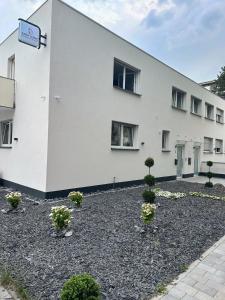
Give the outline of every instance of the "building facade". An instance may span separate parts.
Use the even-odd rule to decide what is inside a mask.
[[[205,161],[210,160],[214,161],[214,172],[220,175],[225,174],[225,162],[224,146],[225,134],[224,119],[225,101],[193,81],[103,27],[59,0],[47,0],[28,20],[38,25],[47,36],[47,46],[36,49],[18,42],[18,31],[13,32],[0,46],[0,115],[1,127],[0,176],[2,184],[16,187],[43,197],[53,197],[57,195],[66,195],[70,189],[76,188],[84,191],[110,188],[117,185],[123,186],[141,182],[146,172],[144,161],[148,156],[154,157],[155,164],[151,172],[160,180],[166,180],[193,175],[206,171]]]

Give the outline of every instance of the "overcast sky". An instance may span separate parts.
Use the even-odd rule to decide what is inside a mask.
[[[225,65],[225,0],[64,0],[69,4],[108,28],[151,54],[182,73],[197,81],[206,81],[215,78],[219,71],[221,66]],[[17,27],[19,17],[26,18],[45,1],[43,0],[0,0],[0,42]]]

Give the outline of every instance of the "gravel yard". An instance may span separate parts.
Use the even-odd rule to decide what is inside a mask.
[[[49,218],[51,206],[62,204],[71,206],[70,202],[66,199],[56,204],[50,201],[42,201],[38,206],[28,200],[23,201],[22,206],[26,212],[4,214],[0,212],[0,265],[7,266],[15,277],[21,279],[33,299],[49,300],[56,299],[63,284],[71,275],[86,272],[91,273],[101,285],[103,293],[111,300],[121,300],[150,299],[159,283],[167,283],[171,281],[215,242],[225,234],[225,201],[203,199],[189,196],[176,200],[157,197],[155,202],[160,204],[153,222],[148,228],[147,233],[141,233],[142,222],[140,218],[140,208],[143,201],[141,195],[144,188],[140,187],[85,197],[83,210],[78,212],[75,208],[73,214],[74,218],[71,226],[73,233],[72,237],[56,238],[50,236],[51,224]],[[217,188],[206,189],[201,184],[176,181],[158,184],[163,190],[178,192],[200,191],[217,195],[225,196],[225,188],[221,187]],[[0,191],[0,210],[8,207],[3,197],[7,192],[3,187]],[[23,195],[24,199],[29,196]]]

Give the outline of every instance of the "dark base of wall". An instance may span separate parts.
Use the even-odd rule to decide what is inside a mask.
[[[220,178],[225,178],[225,174],[220,173],[222,174],[218,173],[213,173],[213,177]],[[200,172],[199,175],[202,176],[207,176],[207,172]]]
[[[194,173],[191,173],[187,174],[183,174],[183,176],[181,177],[186,178],[193,177],[194,175]]]
[[[143,184],[145,182],[142,180],[136,180],[123,182],[119,182],[114,184],[107,184],[99,185],[84,187],[70,189],[55,191],[48,192],[44,192],[25,186],[9,181],[4,179],[0,179],[0,185],[6,187],[10,187],[14,189],[31,195],[35,197],[46,199],[56,198],[61,197],[65,197],[69,194],[68,193],[75,190],[78,191],[78,190],[84,193],[90,193],[104,191],[111,189],[118,188],[132,187],[131,186]],[[175,174],[174,176],[170,176],[160,177],[156,178],[156,182],[168,181],[177,179],[176,178]]]

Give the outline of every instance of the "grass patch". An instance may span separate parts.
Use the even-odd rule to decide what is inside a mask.
[[[179,269],[180,269],[181,272],[184,272],[188,270],[188,265],[184,265],[186,264],[182,265],[181,265]]]
[[[167,291],[166,284],[164,283],[158,283],[156,286],[155,291],[156,293],[161,295],[166,293]]]
[[[10,273],[7,269],[2,269],[1,267],[0,272],[0,283],[4,288],[9,289],[15,292],[16,294],[20,299],[21,300],[30,300],[30,298],[26,290],[21,284],[21,283],[13,278]]]

